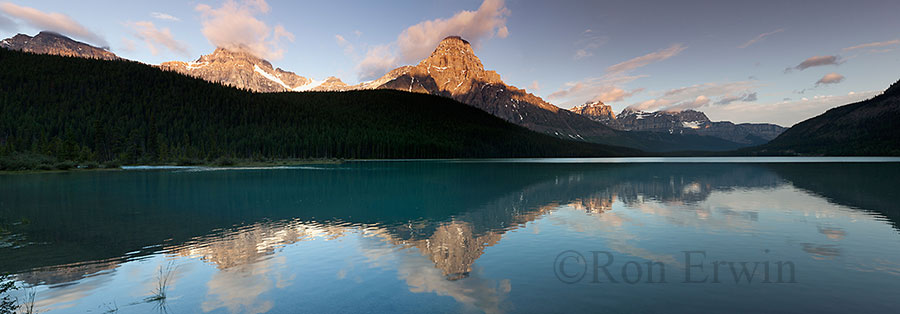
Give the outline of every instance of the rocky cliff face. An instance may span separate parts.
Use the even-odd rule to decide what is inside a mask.
[[[120,58],[108,50],[92,46],[88,44],[76,41],[67,37],[53,32],[43,31],[33,37],[23,34],[18,34],[14,37],[5,39],[0,42],[0,47],[8,49],[41,54],[48,54],[64,56],[111,60],[119,59]]]
[[[569,110],[575,113],[589,118],[592,120],[603,123],[615,129],[622,129],[621,123],[619,123],[610,105],[605,104],[600,101],[588,102],[583,105],[572,108]]]
[[[458,36],[451,36],[442,40],[432,54],[415,66],[406,66],[395,69],[379,79],[362,85],[361,88],[372,88],[391,89],[445,96],[481,109],[505,120],[539,132],[566,138],[580,140],[589,137],[613,136],[615,131],[586,117],[561,109],[522,89],[507,85],[502,81],[500,75],[493,71],[486,70],[468,42]]]
[[[619,115],[618,120],[622,125],[624,130],[633,131],[643,131],[670,132],[674,130],[691,129],[698,129],[702,126],[710,122],[707,116],[701,112],[690,110],[676,112],[660,111],[650,113],[638,111],[634,111],[627,108]]]
[[[212,82],[249,90],[261,92],[307,91],[317,87],[322,83],[272,66],[269,62],[244,51],[218,48],[211,54],[202,56],[194,62],[188,62],[174,61],[162,63],[159,67],[165,70],[173,71]]]

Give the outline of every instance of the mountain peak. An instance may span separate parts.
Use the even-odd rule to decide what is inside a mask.
[[[460,36],[454,35],[450,36],[448,36],[441,40],[441,43],[460,43],[467,45],[471,45],[468,41],[464,39]]]
[[[592,102],[588,102],[582,105],[575,107],[569,110],[581,115],[585,116],[595,121],[602,122],[613,121],[617,119],[610,105],[605,104],[600,100]]]
[[[304,91],[313,88],[314,81],[291,72],[273,67],[271,63],[254,55],[247,50],[240,47],[233,48],[217,47],[213,53],[201,56],[194,62],[171,61],[160,64],[160,68],[200,78],[212,82],[221,82],[227,85],[262,92]]]
[[[33,37],[23,34],[18,34],[13,37],[0,41],[0,47],[15,50],[41,54],[48,54],[64,56],[111,60],[119,59],[116,55],[106,49],[97,47],[81,42],[77,41],[58,33],[47,31],[42,31]]]

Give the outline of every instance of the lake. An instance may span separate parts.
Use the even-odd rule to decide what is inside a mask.
[[[250,169],[186,168],[0,175],[0,273],[12,273],[16,282],[29,288],[14,292],[22,300],[33,292],[35,310],[51,313],[350,313],[363,312],[416,313],[723,312],[897,312],[900,287],[900,158],[656,158],[652,159],[551,159],[346,162],[342,164]],[[161,279],[166,279],[165,299],[155,298]]]

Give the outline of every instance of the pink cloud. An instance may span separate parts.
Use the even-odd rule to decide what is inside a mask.
[[[67,15],[53,12],[47,13],[34,8],[21,6],[6,2],[0,5],[0,10],[12,17],[21,20],[38,29],[56,32],[72,37],[106,48],[109,46],[108,42],[101,36],[96,33],[91,31]]]
[[[258,19],[255,15],[267,13],[270,9],[269,5],[263,0],[244,0],[239,2],[234,0],[225,0],[220,8],[214,8],[205,4],[196,5],[195,10],[201,12],[204,36],[215,46],[228,49],[243,50],[265,59],[280,59],[285,52],[280,46],[282,39],[294,41],[294,35],[286,30],[281,26],[270,27],[264,22]]]
[[[156,55],[160,52],[156,45],[160,45],[172,51],[186,56],[188,52],[186,45],[174,39],[174,37],[168,28],[158,29],[152,22],[146,21],[140,21],[138,22],[130,23],[126,24],[134,30],[134,35],[139,39],[145,42],[152,54]]]

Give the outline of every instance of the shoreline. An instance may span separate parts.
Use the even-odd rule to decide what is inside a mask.
[[[170,169],[214,168],[247,168],[270,167],[283,167],[311,165],[340,164],[349,160],[343,159],[285,159],[287,160],[264,161],[237,161],[226,163],[216,162],[184,164],[175,162],[151,164],[142,164],[122,165],[114,167],[101,167],[83,168],[75,167],[67,169],[35,169],[13,170],[0,170],[0,175],[13,174],[32,174],[55,173],[89,172],[98,171],[116,171]]]

